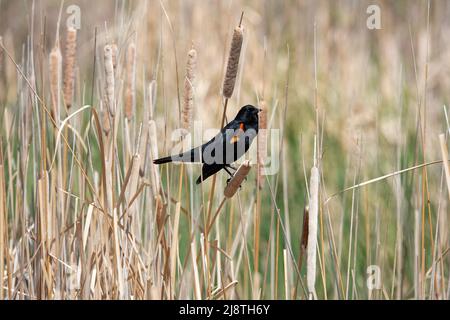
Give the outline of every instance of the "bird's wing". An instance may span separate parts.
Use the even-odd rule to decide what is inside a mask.
[[[217,152],[221,154],[225,152],[225,149],[229,148],[230,144],[237,142],[239,133],[236,130],[242,127],[240,123],[234,120],[229,123],[215,136],[207,142],[200,147],[197,147],[180,154],[171,156],[172,161],[177,162],[205,162],[204,157],[208,157],[209,161],[205,161],[210,164],[215,161],[210,159],[215,157]],[[200,148],[202,151],[202,158],[200,152]]]

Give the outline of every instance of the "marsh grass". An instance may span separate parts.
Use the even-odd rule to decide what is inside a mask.
[[[283,4],[277,1],[243,3],[119,1],[116,7],[100,3],[102,16],[90,9],[88,1],[80,1],[83,17],[82,30],[64,29],[64,9],[47,0],[30,3],[26,16],[15,2],[0,3],[0,275],[0,299],[448,299],[450,294],[448,234],[450,185],[447,140],[450,129],[445,106],[450,78],[447,66],[449,46],[446,40],[450,25],[444,14],[450,7],[446,2],[405,2],[383,3],[383,30],[369,31],[365,26],[367,2],[343,1],[341,7],[326,1]],[[153,160],[170,153],[175,144],[205,139],[202,131],[226,123],[244,103],[262,107],[261,126],[270,131],[258,137],[251,161],[242,163],[236,176],[226,186],[226,173],[220,173],[197,187],[193,182],[200,173],[200,165],[153,165]],[[380,286],[368,287],[370,265],[380,271]],[[280,166],[274,175],[264,175],[264,164],[272,164],[276,157]],[[172,137],[172,131],[184,127],[184,137]],[[275,143],[270,129],[280,129]],[[203,123],[200,131],[194,123]]]

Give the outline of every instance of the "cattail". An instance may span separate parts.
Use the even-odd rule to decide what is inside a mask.
[[[66,46],[65,57],[64,80],[64,100],[67,108],[71,107],[73,99],[74,83],[74,72],[76,57],[76,50],[77,30],[71,27],[67,31]]]
[[[155,80],[152,80],[149,85],[148,88],[148,106],[144,111],[144,119],[147,121],[153,119],[153,114],[154,108],[156,104],[156,98],[157,84]]]
[[[0,101],[3,101],[5,97],[5,93],[4,76],[3,74],[4,70],[4,55],[3,48],[0,46]],[[0,35],[0,45],[4,45],[3,44],[3,39]]]
[[[114,74],[116,74],[116,72],[118,61],[118,48],[116,44],[114,43],[110,46],[111,48],[112,54],[112,58]]]
[[[257,177],[258,185],[261,190],[264,184],[263,172],[264,174],[264,167],[267,156],[267,108],[266,103],[263,99],[260,103],[259,122],[258,126],[259,130],[258,129],[257,148],[257,152],[258,170]]]
[[[104,48],[104,64],[106,80],[106,85],[105,89],[106,93],[106,102],[109,112],[113,118],[115,114],[115,98],[114,100],[115,92],[115,81],[114,77],[113,56],[113,50],[111,45],[106,45]]]
[[[250,164],[251,163],[247,160],[242,163],[229,182],[226,187],[224,191],[224,195],[228,198],[232,198],[237,191],[248,174],[251,168]]]
[[[240,54],[242,46],[243,40],[243,27],[239,26],[235,28],[233,35],[230,51],[228,60],[226,73],[223,86],[223,96],[226,98],[231,98],[234,88],[239,65]]]
[[[127,56],[126,70],[127,74],[127,81],[125,97],[125,107],[124,111],[125,117],[129,120],[131,120],[135,104],[135,94],[136,96],[135,89],[136,83],[135,79],[136,75],[136,48],[134,43],[130,43],[128,47]]]
[[[314,297],[315,295],[316,262],[317,230],[318,222],[319,196],[319,172],[318,168],[314,165],[311,170],[310,183],[309,215],[308,230],[307,253],[307,286],[310,297]]]
[[[187,130],[191,129],[193,116],[194,98],[194,88],[195,72],[197,60],[197,52],[193,47],[188,53],[188,57],[186,69],[186,74],[184,82],[184,94],[182,114],[182,127]]]
[[[61,88],[62,58],[60,50],[58,43],[51,51],[49,57],[50,84],[50,89],[52,101],[52,117],[55,119],[59,119],[60,94]]]

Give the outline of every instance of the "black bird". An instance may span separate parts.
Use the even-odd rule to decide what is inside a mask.
[[[228,123],[216,136],[206,143],[200,146],[178,155],[174,155],[154,160],[153,164],[162,164],[172,162],[199,162],[203,163],[202,170],[202,174],[195,183],[199,184],[206,179],[223,169],[231,176],[233,176],[229,169],[237,170],[230,165],[237,160],[248,151],[253,140],[258,133],[258,117],[259,109],[251,105],[246,105],[240,109],[234,120]]]

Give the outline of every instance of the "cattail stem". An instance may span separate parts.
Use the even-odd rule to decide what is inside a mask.
[[[263,175],[264,171],[264,167],[267,156],[267,108],[266,103],[264,100],[260,102],[260,108],[261,110],[258,115],[259,117],[257,145],[257,159],[258,167],[257,178],[258,188],[262,189],[264,182]]]
[[[136,86],[136,48],[134,43],[130,43],[128,47],[127,56],[126,70],[127,74],[127,80],[125,98],[125,108],[124,112],[125,116],[128,120],[131,120],[135,106]]]

